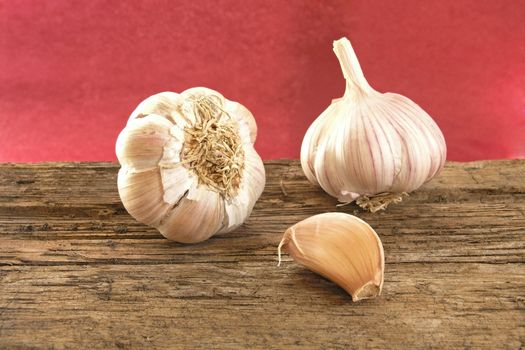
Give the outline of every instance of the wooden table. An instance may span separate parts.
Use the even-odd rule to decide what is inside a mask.
[[[154,230],[137,222],[127,214],[119,200],[116,187],[117,165],[109,163],[0,164],[0,348],[91,349],[195,348],[210,349],[286,349],[411,348],[520,349],[525,343],[525,161],[498,161],[467,163],[449,163],[441,175],[400,203],[376,214],[365,213],[353,205],[336,208],[336,201],[306,181],[297,161],[272,161],[266,163],[268,179],[265,191],[245,225],[235,232],[217,236],[201,244],[185,245],[169,242]],[[383,295],[378,299],[356,303],[340,288],[297,264],[287,256],[278,269],[276,248],[286,227],[311,215],[328,211],[344,211],[361,217],[374,227],[383,241],[386,258],[386,269]]]

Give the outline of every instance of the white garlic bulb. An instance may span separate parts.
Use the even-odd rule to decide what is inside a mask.
[[[331,105],[319,116],[309,128],[303,140],[301,151],[301,163],[304,173],[311,182],[319,185],[329,194],[346,203],[356,200],[357,204],[372,211],[383,209],[390,203],[401,200],[402,195],[414,190],[437,175],[443,167],[446,159],[446,146],[444,138],[439,128],[429,115],[413,101],[399,94],[378,92],[369,85],[363,74],[356,56],[348,39],[344,38],[334,41],[334,51],[340,63],[346,82],[346,90],[343,97],[332,101]]]
[[[216,233],[233,231],[245,221],[263,190],[265,183],[265,171],[262,161],[253,146],[257,133],[256,123],[251,113],[239,103],[227,100],[218,92],[205,88],[192,88],[181,93],[165,92],[149,97],[140,104],[131,115],[126,126],[121,132],[116,143],[116,153],[121,166],[118,176],[118,188],[121,199],[128,212],[139,221],[156,228],[167,238],[184,243],[204,241]]]

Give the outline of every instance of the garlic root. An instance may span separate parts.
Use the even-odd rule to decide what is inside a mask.
[[[403,197],[407,196],[409,195],[405,192],[401,193],[384,193],[373,196],[372,197],[364,196],[359,197],[356,201],[356,204],[360,206],[360,207],[373,213],[377,212],[377,211],[386,209],[390,203],[398,203],[402,201]]]

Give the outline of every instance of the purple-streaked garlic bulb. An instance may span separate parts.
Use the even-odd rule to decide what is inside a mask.
[[[317,118],[309,128],[303,140],[301,151],[301,163],[303,170],[309,181],[320,186],[328,193],[342,202],[348,203],[356,200],[357,204],[372,211],[386,208],[389,203],[400,201],[403,195],[415,190],[438,174],[443,168],[446,158],[446,145],[442,132],[430,116],[418,105],[406,97],[393,93],[380,93],[370,86],[364,76],[351,44],[346,37],[334,42],[334,51],[340,63],[346,82],[346,90],[343,97],[332,101],[331,105]]]

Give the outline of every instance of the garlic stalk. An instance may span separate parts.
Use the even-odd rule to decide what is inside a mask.
[[[301,163],[303,170],[309,181],[322,187],[326,192],[335,197],[341,202],[348,203],[356,200],[357,204],[373,212],[385,208],[389,203],[400,201],[403,195],[415,190],[438,174],[444,166],[446,155],[446,146],[444,138],[439,128],[429,115],[414,102],[400,94],[378,92],[370,86],[364,76],[352,47],[348,39],[344,38],[334,41],[334,51],[340,63],[346,82],[346,90],[343,97],[335,100],[310,126],[304,138],[301,149]]]
[[[373,298],[380,294],[383,286],[384,262],[383,246],[377,234],[366,222],[354,216],[343,213],[326,213],[310,217],[290,227],[284,234],[283,238],[278,247],[279,265],[281,261],[281,250],[285,251],[297,261],[313,271],[325,277],[339,285],[351,295],[354,302],[359,300]]]
[[[216,233],[232,231],[245,221],[263,190],[265,183],[265,170],[261,159],[253,147],[257,133],[256,123],[251,113],[241,104],[227,100],[216,91],[205,88],[192,88],[181,93],[165,92],[149,97],[140,104],[131,115],[126,126],[119,135],[116,144],[116,153],[121,166],[118,176],[118,188],[121,199],[128,212],[139,221],[156,228],[167,238],[184,243],[204,241]]]

